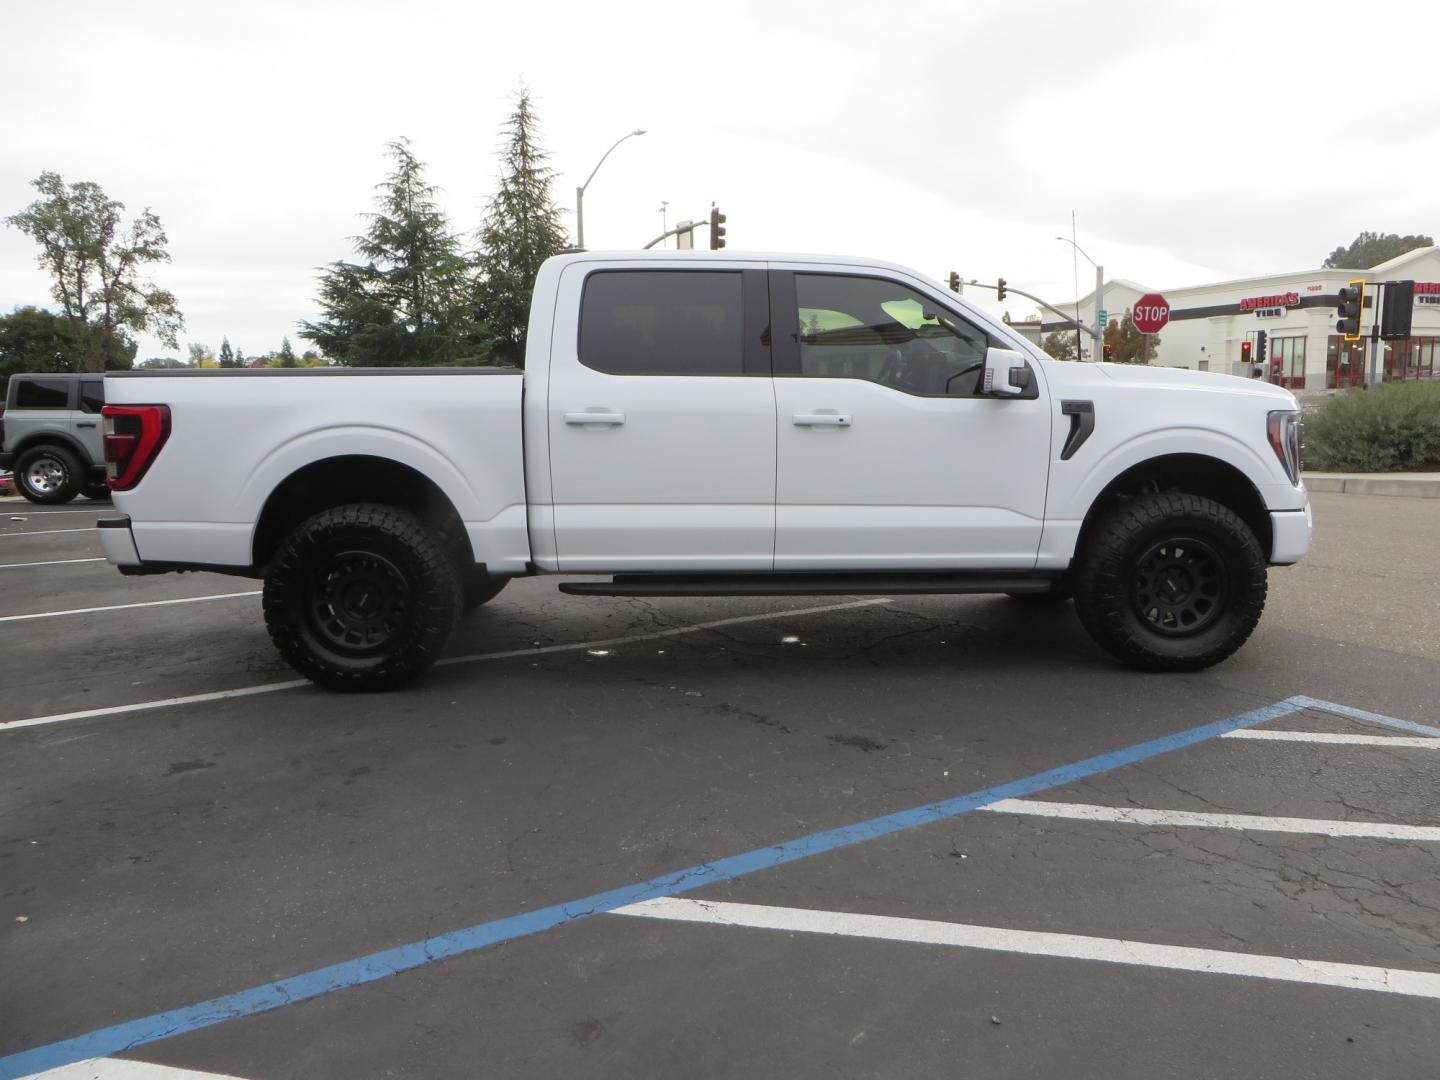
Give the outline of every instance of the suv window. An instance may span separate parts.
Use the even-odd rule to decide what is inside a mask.
[[[71,382],[66,380],[38,379],[19,379],[16,390],[14,408],[19,409],[65,409],[69,408]]]
[[[90,413],[99,413],[105,404],[104,389],[103,381],[97,380],[82,381],[80,395],[80,407],[83,412]]]
[[[738,271],[659,270],[655,271],[597,271],[587,277],[582,301],[579,334],[579,360],[585,366],[604,373],[627,375],[739,375],[743,373],[742,273]]]
[[[907,286],[885,279],[844,274],[795,274],[801,372],[804,376],[866,379],[902,392],[925,396],[973,396],[982,375],[988,340],[986,334]]]

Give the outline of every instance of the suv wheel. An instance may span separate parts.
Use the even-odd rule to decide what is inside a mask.
[[[1107,651],[1131,667],[1155,671],[1192,671],[1206,668],[1230,656],[1248,639],[1263,611],[1267,590],[1266,559],[1252,531],[1231,510],[1208,498],[1169,491],[1124,502],[1097,525],[1081,557],[1074,584],[1077,613],[1089,634]]]
[[[30,501],[39,504],[61,504],[71,501],[80,489],[83,474],[81,465],[75,454],[67,448],[56,445],[41,445],[23,451],[16,460],[14,471],[15,482],[21,494]]]
[[[302,523],[284,540],[266,576],[263,597],[264,615],[272,641],[294,670],[321,685],[340,690],[374,690],[395,688],[415,679],[436,661],[456,624],[462,601],[462,588],[453,559],[436,534],[419,519],[402,510],[378,504],[352,504],[323,512]]]

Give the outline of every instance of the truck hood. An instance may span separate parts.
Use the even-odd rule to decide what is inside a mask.
[[[1258,379],[1250,379],[1210,372],[1195,372],[1187,369],[1153,366],[1104,363],[1085,365],[1095,368],[1112,381],[1125,386],[1184,389],[1235,394],[1272,399],[1278,408],[1297,408],[1296,399],[1290,391]]]

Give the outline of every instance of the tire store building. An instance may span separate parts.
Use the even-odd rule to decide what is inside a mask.
[[[1110,320],[1119,320],[1141,296],[1159,291],[1170,304],[1169,322],[1158,334],[1156,365],[1250,376],[1260,367],[1260,376],[1306,396],[1363,384],[1374,361],[1376,379],[1384,381],[1440,378],[1440,249],[1429,247],[1413,250],[1367,270],[1321,269],[1170,289],[1154,289],[1123,278],[1105,282],[1103,302]],[[1413,280],[1416,286],[1410,339],[1379,343],[1378,356],[1373,352],[1369,329],[1378,312],[1371,284],[1375,282]],[[1339,290],[1354,279],[1366,282],[1365,308],[1361,320],[1363,340],[1348,344],[1335,331]],[[1081,322],[1094,325],[1094,292],[1079,301]],[[1043,333],[1071,328],[1047,317],[1039,327]],[[1085,357],[1091,359],[1092,342],[1084,335]],[[1068,312],[1073,303],[1057,305]]]

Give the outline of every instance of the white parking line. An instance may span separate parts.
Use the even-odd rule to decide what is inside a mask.
[[[1388,736],[1262,729],[1243,729],[1226,733],[1221,737],[1264,741],[1277,741],[1340,745],[1353,745],[1383,747],[1395,749],[1406,748],[1440,749],[1440,739],[1432,736]]]
[[[734,625],[885,604],[891,602],[888,598],[874,598],[843,603],[728,618],[627,637],[447,658],[440,661],[440,665],[448,665],[597,648],[672,637]],[[283,691],[308,686],[308,680],[298,679],[213,692],[1,722],[0,731],[55,724],[75,720],[109,717],[145,711]]]
[[[93,613],[177,605],[258,596],[262,594],[259,590],[241,592],[136,603],[6,616],[0,617],[0,623],[5,623]]]
[[[29,562],[10,564],[0,564],[0,569],[11,569],[33,567],[66,565],[101,562],[107,561],[104,557]]]
[[[100,1058],[78,1062],[24,1077],[20,1080],[239,1080],[227,1074],[208,1073],[125,1059]]]
[[[1191,812],[1014,799],[1006,799],[980,807],[984,811],[1075,820],[1172,827],[1195,827],[1277,832],[1342,837],[1440,842],[1440,827],[1317,819],[1272,817],[1240,814]]]
[[[23,517],[30,518],[61,514],[86,513],[97,514],[112,510],[114,506],[108,505],[91,508],[37,509],[22,510],[12,509],[7,511],[4,507],[0,507],[0,518],[9,517]],[[18,506],[22,506],[25,504],[12,504]]]
[[[63,529],[7,532],[0,532],[0,539],[7,538],[49,535],[64,533],[78,533],[82,532],[93,533],[97,531],[93,525],[79,528]]]
[[[987,951],[1103,962],[1208,974],[1220,974],[1435,999],[1440,999],[1440,973],[1167,945],[1119,939],[1021,930],[905,918],[662,897],[616,909],[612,914],[683,922],[971,948]]]

